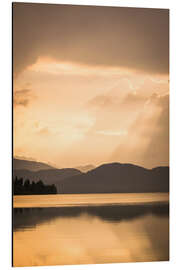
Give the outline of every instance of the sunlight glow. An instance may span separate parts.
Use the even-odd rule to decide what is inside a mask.
[[[59,74],[78,75],[85,75],[83,76],[90,75],[102,75],[110,76],[114,75],[115,76],[120,75],[118,76],[126,75],[130,73],[130,69],[117,67],[93,66],[83,65],[75,63],[67,62],[60,62],[53,60],[55,59],[47,58],[39,58],[36,63],[28,67],[28,69],[32,71],[39,72],[55,74]]]
[[[125,130],[114,131],[112,130],[113,131],[109,130],[100,130],[95,132],[98,134],[108,136],[124,136],[128,134],[129,133]]]

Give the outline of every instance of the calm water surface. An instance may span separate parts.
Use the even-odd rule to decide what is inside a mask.
[[[13,247],[13,262],[14,266],[62,265],[67,264],[78,264],[147,261],[169,260],[169,198],[167,193],[158,193],[150,194],[145,194],[95,194],[61,195],[14,196]]]

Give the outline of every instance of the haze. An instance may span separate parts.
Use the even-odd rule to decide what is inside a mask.
[[[165,165],[169,165],[169,11],[158,9],[123,8],[107,7],[77,6],[19,3],[13,3],[13,69],[14,113],[14,155],[54,164],[58,167],[73,167],[89,164],[97,165],[108,162],[134,163],[148,168]]]

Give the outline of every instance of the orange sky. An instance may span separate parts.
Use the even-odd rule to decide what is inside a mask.
[[[168,10],[74,6],[31,4],[14,3],[13,8],[13,22],[14,104],[14,155],[52,163],[59,167],[74,167],[79,165],[92,164],[97,165],[107,162],[127,162],[149,167],[169,164],[169,92],[168,15]]]

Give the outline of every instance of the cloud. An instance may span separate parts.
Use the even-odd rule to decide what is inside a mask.
[[[120,142],[117,140],[124,140],[131,137],[132,132],[129,132],[129,129],[141,111],[147,99],[138,94],[134,97],[133,93],[128,92],[125,96],[121,97],[112,96],[106,95],[98,95],[88,102],[88,107],[93,115],[95,120],[93,125],[89,131],[88,130],[89,134],[93,133],[99,135],[103,135],[104,139],[110,137],[109,138],[113,136],[113,144],[117,143],[116,144],[116,148]],[[111,150],[112,152],[115,146],[113,145]],[[106,143],[105,143],[107,148],[107,141]]]
[[[31,157],[24,156],[20,155],[22,156],[18,155],[15,155],[14,158],[17,159],[24,160],[33,161],[37,161],[37,160]]]
[[[130,70],[124,68],[118,67],[96,66],[86,65],[70,62],[61,61],[61,62],[49,57],[39,57],[36,62],[28,67],[28,70],[38,72],[54,75],[59,75],[59,74],[63,75],[67,75],[74,76],[72,75],[81,76],[95,76],[110,77],[114,76],[114,77],[118,78],[124,75],[124,76],[130,73]]]
[[[161,110],[159,116],[157,120],[154,128],[154,132],[153,132],[149,142],[143,154],[143,160],[145,160],[147,164],[151,164],[152,167],[155,167],[157,163],[157,160],[159,165],[169,164],[169,95],[163,95],[165,96],[156,97],[154,101],[156,102],[156,104],[160,109]]]
[[[60,62],[72,62],[94,66],[106,66],[121,67],[151,73],[169,73],[169,11],[165,9],[124,8],[89,6],[58,5],[23,3],[13,3],[13,36],[14,74],[16,75],[29,66],[35,63],[40,56],[45,56],[53,58]]]
[[[127,131],[125,130],[99,130],[95,132],[98,134],[108,136],[122,136],[127,135]]]
[[[113,97],[112,96],[104,95],[98,95],[94,97],[88,101],[87,106],[89,106],[93,108],[93,107],[96,108],[101,108],[105,107],[104,108],[115,105],[115,101]]]
[[[40,129],[37,133],[40,135],[49,135],[50,134],[50,130],[46,127],[44,127]]]
[[[140,106],[144,104],[147,100],[147,94],[143,94],[138,92],[130,91],[126,91],[128,92],[121,96],[114,95],[109,93],[102,95],[98,95],[94,97],[87,102],[87,106],[88,106],[91,108],[97,108],[106,110],[118,108],[118,109],[122,109],[122,107],[127,108],[128,105],[128,109],[134,109],[134,106]]]
[[[145,102],[147,98],[147,96],[140,94],[139,94],[135,92],[128,92],[124,99],[123,98],[122,104],[128,105],[126,104],[131,105],[136,104],[136,105],[138,104],[139,105]]]
[[[147,101],[142,111],[138,115],[136,119],[131,126],[128,131],[129,136],[122,139],[118,147],[117,146],[110,158],[110,160],[117,160],[120,162],[129,162],[141,165],[142,166],[151,168],[157,166],[169,165],[169,95],[159,95],[154,93]]]
[[[89,100],[86,105],[93,114],[96,120],[94,124],[93,128],[97,130],[111,130],[115,131],[120,130],[127,130],[140,112],[145,104],[147,100],[147,96],[143,95],[140,93],[135,93],[130,91],[121,96],[111,95],[108,94],[104,95],[98,95]]]
[[[28,106],[29,103],[33,97],[32,95],[32,91],[29,89],[24,89],[20,90],[14,91],[13,97],[13,101],[14,107],[19,106],[24,106],[24,107]]]

